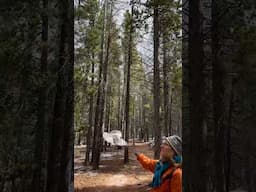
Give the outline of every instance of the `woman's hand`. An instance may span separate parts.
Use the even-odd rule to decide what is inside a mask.
[[[129,151],[135,155],[137,157],[139,154],[136,149],[133,148],[129,148]]]

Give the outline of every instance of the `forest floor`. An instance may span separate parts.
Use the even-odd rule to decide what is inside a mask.
[[[75,192],[144,192],[148,190],[148,185],[152,178],[152,173],[144,170],[137,160],[134,154],[130,153],[129,164],[124,165],[123,160],[124,149],[119,149],[121,150],[111,148],[101,154],[100,169],[96,171],[92,170],[90,166],[84,166],[84,161],[85,151],[84,147],[75,147],[75,185]],[[133,147],[131,143],[129,148],[133,148],[137,151],[145,154],[150,157],[153,157],[153,151],[149,144],[150,143],[135,143]]]

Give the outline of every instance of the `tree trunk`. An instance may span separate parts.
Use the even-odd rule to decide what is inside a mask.
[[[100,127],[100,122],[99,124],[101,114],[99,114],[104,112],[102,111],[100,111],[102,107],[101,108],[102,102],[102,79],[102,74],[104,62],[104,49],[105,29],[105,21],[106,5],[106,1],[104,1],[103,16],[102,26],[101,39],[100,53],[99,57],[100,59],[100,63],[98,73],[98,82],[97,87],[98,85],[97,96],[96,107],[95,112],[94,131],[93,142],[92,159],[93,169],[98,169],[100,156],[101,145],[102,139],[101,141],[100,137],[102,131],[102,127]]]
[[[121,82],[119,83],[118,94],[118,102],[117,117],[117,129],[121,131],[122,130],[121,127],[121,122],[122,124],[121,119],[121,97],[122,99],[121,94]]]
[[[133,22],[134,8],[134,4],[132,1],[131,16],[130,28],[129,39],[128,56],[127,70],[126,87],[126,93],[125,118],[125,140],[128,144],[129,140],[129,128],[130,124],[129,124],[130,119],[129,115],[130,97],[130,70],[132,63],[132,47],[133,37],[132,39],[133,31]],[[125,147],[124,154],[124,162],[125,164],[129,162],[129,160],[128,147]]]
[[[2,80],[0,91],[4,97],[0,100],[2,119],[0,129],[0,137],[1,142],[0,149],[0,181],[1,191],[22,191],[55,192],[59,191],[68,192],[72,187],[72,165],[73,133],[73,65],[74,61],[73,52],[73,34],[73,11],[74,7],[72,1],[53,1],[44,0],[40,1],[18,1],[20,2],[1,1],[1,35],[5,41],[0,41],[1,49],[0,60],[4,62],[0,71]],[[50,10],[56,13],[50,17]],[[8,27],[4,26],[8,22]]]
[[[159,15],[158,11],[159,12],[157,3],[155,1],[154,12],[153,20],[154,34],[154,83],[153,81],[154,87],[153,91],[154,93],[154,121],[155,139],[154,159],[158,159],[160,155],[161,135],[160,116],[159,112],[160,108],[160,77],[159,62],[158,58],[159,54]]]
[[[108,65],[109,59],[109,54],[111,38],[109,29],[110,30],[111,26],[110,21],[108,28],[108,33],[106,49],[106,57],[104,61],[103,57],[104,57],[103,51],[104,45],[104,35],[105,31],[104,29],[105,27],[103,27],[102,36],[102,45],[101,62],[100,62],[102,66],[102,82],[99,78],[99,84],[98,95],[96,111],[95,116],[95,124],[94,143],[93,160],[92,165],[93,163],[93,169],[99,169],[100,153],[102,151],[103,143],[103,138],[102,136],[103,132],[102,128],[103,124],[104,111],[105,99],[107,80]],[[104,6],[104,14],[105,16],[105,11],[107,4],[106,6],[107,1],[105,1]],[[110,18],[112,18],[112,8],[111,6],[111,11]],[[105,26],[105,17],[104,15],[103,24]],[[101,75],[99,75],[100,77],[101,79]]]
[[[126,98],[126,86],[127,82],[126,84],[127,80],[126,82],[127,72],[127,63],[124,64],[124,69],[123,73],[124,75],[123,84],[122,99],[122,104],[120,108],[121,112],[121,118],[120,122],[121,121],[120,125],[121,125],[122,134],[125,138],[125,114]]]
[[[66,18],[67,28],[67,40],[66,40],[68,44],[67,49],[67,54],[69,54],[69,57],[67,61],[67,80],[66,84],[67,94],[65,103],[66,107],[65,110],[64,125],[64,129],[61,154],[61,158],[60,169],[61,171],[59,181],[60,187],[59,191],[68,192],[74,192],[73,168],[74,170],[73,164],[74,158],[73,153],[74,155],[74,133],[73,135],[74,129],[74,41],[73,36],[74,32],[74,28],[69,26],[74,26],[74,13],[73,9],[74,5],[73,1],[66,4],[66,9],[68,13]]]
[[[74,15],[73,10],[73,2],[65,2],[61,1],[60,4],[60,12],[62,20],[60,27],[60,40],[59,55],[58,78],[56,86],[56,94],[54,106],[54,114],[51,128],[49,138],[50,138],[48,162],[47,182],[47,186],[46,188],[47,192],[55,192],[62,191],[67,192],[71,189],[73,184],[72,177],[72,166],[73,156],[72,158],[73,150],[73,94],[73,69],[74,57],[73,28],[69,27],[74,25],[73,24]]]
[[[105,108],[104,112],[105,110],[104,117],[104,131],[107,132],[108,132],[109,128],[109,124],[111,109],[111,103],[110,105],[111,99],[111,87],[108,81],[106,87],[107,88],[105,96]]]
[[[143,98],[142,96],[140,97],[139,98],[140,103],[139,108],[139,115],[140,113],[139,117],[140,115],[139,120],[139,129],[140,127],[139,137],[140,141],[143,141],[145,136],[145,126],[143,120],[144,122],[143,111],[143,107],[144,109],[143,102]]]
[[[210,19],[211,15],[210,1],[189,1],[188,4],[184,4],[184,9],[189,10],[189,17],[183,15],[183,29],[188,29],[188,38],[185,34],[183,37],[183,94],[182,108],[183,112],[182,116],[183,120],[183,151],[184,157],[183,168],[184,172],[183,177],[184,182],[183,183],[185,191],[196,191],[201,192],[212,191],[214,187],[214,176],[213,172],[214,168],[212,162],[214,158],[214,149],[213,142],[208,142],[214,140],[214,128],[212,104],[212,80],[211,35],[210,31],[211,23]],[[185,42],[187,38],[189,42]],[[186,25],[188,21],[188,28]]]
[[[89,123],[88,130],[86,138],[86,148],[85,163],[87,165],[90,160],[91,144],[92,131],[93,127],[93,119],[94,97],[94,93],[92,92],[90,92],[89,105]],[[93,51],[92,54],[92,62],[91,75],[92,73],[91,82],[91,88],[95,87],[94,86],[94,74],[95,62],[94,64],[95,55]]]
[[[146,96],[144,94],[142,97],[142,120],[143,124],[144,138],[143,136],[144,141],[148,142],[149,140],[149,129],[147,125],[146,124],[146,110],[144,105],[145,105]]]
[[[173,127],[172,120],[173,120],[172,116],[173,102],[173,95],[174,89],[172,89],[170,94],[169,109],[169,135],[172,135],[173,133]]]
[[[228,163],[230,154],[229,150],[230,140],[230,118],[232,112],[230,108],[232,101],[232,78],[234,78],[230,75],[232,72],[233,62],[232,58],[235,50],[234,47],[234,42],[229,26],[227,29],[226,24],[221,21],[220,22],[218,17],[221,13],[221,12],[225,7],[222,1],[214,1],[212,5],[212,18],[214,25],[212,29],[212,38],[213,46],[212,44],[213,56],[213,94],[214,110],[215,132],[215,157],[216,179],[216,190],[222,192],[229,192],[229,176],[230,172]],[[231,17],[228,13],[225,17]]]
[[[165,136],[167,136],[171,133],[168,133],[169,129],[168,123],[169,115],[168,116],[169,112],[169,86],[168,69],[169,65],[168,67],[167,48],[167,38],[168,38],[166,34],[164,32],[163,37],[163,95],[164,103],[163,101],[164,107],[164,128]]]
[[[41,89],[39,95],[38,114],[38,118],[36,134],[35,153],[35,161],[37,164],[36,170],[34,171],[33,182],[34,190],[39,192],[43,190],[43,186],[44,186],[46,182],[44,177],[43,179],[43,162],[44,162],[43,158],[44,158],[46,154],[44,154],[46,145],[45,144],[46,135],[45,134],[47,127],[47,108],[46,104],[47,98],[47,86],[45,82]],[[42,19],[42,44],[45,46],[42,46],[41,55],[41,74],[46,77],[47,75],[47,70],[48,60],[47,62],[48,54],[48,45],[47,47],[48,41],[48,16],[47,11],[43,12],[41,17]],[[43,8],[44,10],[48,10],[48,0],[43,0]]]
[[[136,132],[135,128],[136,124],[135,110],[135,105],[133,105],[133,121],[132,134],[133,142],[133,146],[135,146],[135,142]]]
[[[127,78],[127,70],[128,62],[125,58],[124,60],[123,76],[123,83],[122,98],[122,105],[120,106],[121,116],[120,122],[122,133],[122,134],[125,138],[125,114],[126,98],[126,94]]]

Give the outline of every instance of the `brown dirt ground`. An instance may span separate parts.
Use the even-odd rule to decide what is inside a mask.
[[[152,178],[152,174],[149,172],[143,169],[132,153],[130,153],[130,160],[128,165],[124,165],[123,160],[123,149],[119,150],[115,149],[110,149],[102,154],[100,165],[100,169],[96,171],[93,171],[90,166],[83,166],[84,156],[84,148],[75,148],[75,183],[74,181],[75,188],[75,192],[143,192],[148,191],[148,185]],[[129,148],[137,149],[135,151],[141,152],[149,156],[149,157],[153,157],[153,152],[147,143],[136,143],[135,146],[130,146]]]

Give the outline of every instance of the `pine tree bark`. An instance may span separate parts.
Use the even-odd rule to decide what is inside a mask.
[[[53,113],[53,119],[51,124],[51,128],[49,136],[50,141],[48,151],[49,152],[47,166],[48,166],[47,175],[47,181],[46,192],[56,192],[60,191],[67,192],[71,190],[73,185],[72,176],[73,146],[73,109],[74,105],[73,100],[74,93],[73,80],[74,55],[73,28],[69,27],[73,26],[74,22],[73,2],[61,1],[60,4],[60,14],[61,18],[60,33],[59,54],[58,73],[56,87],[56,94]]]
[[[188,24],[188,28],[185,26],[188,31],[188,37],[184,34],[183,55],[183,115],[182,113],[183,121],[183,152],[184,160],[183,164],[184,176],[183,174],[184,182],[184,191],[196,191],[201,192],[210,191],[213,184],[212,172],[213,168],[211,163],[205,163],[213,161],[213,148],[212,144],[208,143],[207,139],[213,139],[213,123],[212,119],[213,115],[212,110],[212,93],[211,56],[209,42],[209,28],[207,24],[211,22],[207,20],[211,14],[208,2],[198,1],[189,1],[185,8],[188,8],[189,12],[189,17],[183,16],[184,25]],[[185,38],[189,38],[187,43]]]
[[[73,135],[73,65],[74,61],[73,52],[74,45],[73,42],[74,38],[73,25],[74,18],[73,13],[74,6],[72,1],[53,1],[43,0],[27,2],[29,1],[1,2],[1,27],[0,33],[6,35],[0,43],[5,54],[0,54],[1,60],[5,62],[5,67],[1,67],[1,76],[4,80],[1,83],[1,93],[7,94],[8,98],[0,101],[2,106],[8,100],[9,105],[7,113],[1,106],[1,113],[3,117],[7,117],[8,123],[4,125],[4,132],[2,132],[3,122],[1,120],[0,132],[1,142],[5,147],[0,146],[0,156],[1,166],[0,181],[1,191],[25,191],[54,192],[61,191],[66,192],[71,191],[72,187]],[[7,30],[2,24],[7,19],[8,24]],[[6,75],[2,70],[9,72]],[[11,142],[8,141],[10,135]],[[1,165],[6,165],[7,169]],[[48,14],[52,12],[57,14]]]
[[[93,144],[92,157],[92,161],[93,169],[98,169],[100,156],[101,145],[102,139],[101,141],[100,136],[102,131],[102,127],[100,125],[100,116],[102,115],[103,111],[101,111],[102,99],[102,81],[103,79],[102,74],[104,62],[104,49],[105,29],[105,23],[106,5],[106,1],[104,1],[103,16],[102,26],[101,39],[100,53],[99,57],[100,59],[100,63],[98,73],[98,85],[97,83],[98,88],[97,93],[97,97],[95,113],[94,129]]]
[[[230,28],[225,25],[228,25],[219,19],[219,15],[221,15],[221,11],[226,8],[224,4],[223,6],[223,1],[213,1],[212,4],[212,23],[214,23],[214,27],[212,29],[212,35],[213,65],[213,100],[214,104],[215,138],[215,155],[216,181],[216,190],[222,192],[228,192],[230,187],[229,184],[230,166],[229,162],[230,156],[230,129],[231,117],[232,109],[230,109],[232,102],[232,94],[233,90],[232,86],[233,82],[232,78],[232,69],[234,61],[231,59],[235,53],[233,36],[230,32]],[[231,17],[228,13],[225,17]]]
[[[214,104],[215,102],[214,109],[215,132],[215,150],[216,150],[215,154],[216,182],[216,190],[220,192],[224,192],[226,187],[225,186],[226,181],[224,166],[224,132],[227,127],[224,127],[224,122],[225,110],[224,95],[223,95],[225,87],[223,80],[224,80],[226,74],[223,70],[223,63],[220,62],[218,57],[217,55],[219,51],[220,47],[219,46],[220,43],[218,37],[217,27],[216,24],[213,30],[213,65],[213,82]],[[218,2],[213,2],[213,15],[215,15],[218,8]],[[215,21],[215,17],[213,17],[213,22],[219,23],[217,22],[219,21]]]
[[[130,119],[129,115],[130,101],[130,71],[132,63],[132,53],[133,31],[133,24],[134,8],[134,4],[132,0],[131,15],[130,28],[129,39],[128,56],[127,70],[126,87],[126,94],[125,111],[125,140],[128,144],[129,140],[129,133]],[[125,164],[129,162],[129,160],[128,147],[125,147],[124,152],[124,162]]]
[[[88,131],[86,137],[86,149],[85,160],[85,164],[88,164],[90,160],[91,145],[91,141],[93,125],[93,119],[94,97],[94,92],[91,91],[90,93],[89,102],[89,122]],[[92,61],[91,72],[92,76],[91,79],[91,88],[95,87],[94,86],[94,78],[95,62],[94,64],[95,55],[93,51],[92,54]]]
[[[106,87],[105,102],[106,100],[105,105],[105,107],[104,112],[105,110],[104,117],[104,131],[107,132],[109,131],[110,127],[109,128],[109,123],[111,111],[111,87],[108,81]]]
[[[118,95],[118,102],[117,117],[117,129],[121,131],[122,131],[121,124],[122,124],[122,120],[120,119],[122,119],[121,114],[122,114],[121,109],[121,97],[122,99],[121,94],[121,82],[119,82]]]
[[[173,95],[174,89],[172,89],[170,94],[169,109],[168,111],[169,115],[169,119],[168,117],[169,123],[169,135],[172,135],[173,133],[173,125],[172,121],[173,121],[172,115],[173,103]]]
[[[153,2],[155,2],[154,9],[153,21],[154,35],[153,34],[154,40],[154,80],[153,84],[154,102],[154,124],[153,122],[155,133],[155,139],[154,158],[157,159],[158,159],[160,155],[161,135],[160,116],[160,90],[160,79],[159,60],[159,13],[158,6],[156,1]]]
[[[169,126],[167,126],[171,124],[168,124],[169,115],[167,114],[171,113],[169,111],[169,87],[168,70],[168,66],[167,49],[167,40],[168,38],[166,34],[164,32],[163,37],[163,88],[164,110],[164,128],[165,136],[168,136],[170,134],[169,131]]]
[[[38,120],[36,128],[35,151],[35,159],[37,166],[36,165],[36,170],[34,171],[33,182],[34,190],[39,192],[43,190],[43,186],[44,186],[46,182],[45,179],[42,174],[43,174],[43,165],[45,154],[44,155],[45,149],[45,141],[46,137],[45,133],[47,128],[47,108],[46,104],[47,98],[47,82],[44,82],[43,86],[42,86],[39,94],[38,115]],[[45,77],[47,76],[48,54],[48,16],[47,12],[48,8],[48,0],[43,0],[42,4],[42,8],[46,11],[43,11],[41,16],[42,22],[42,46],[43,44],[41,51],[41,74]]]
[[[104,43],[105,23],[105,19],[106,9],[109,1],[105,1],[104,6],[104,10],[103,25],[104,25],[102,33],[102,42],[101,49],[102,47],[100,59],[101,58],[100,64],[102,69],[99,72],[99,83],[98,94],[96,110],[95,117],[95,122],[94,143],[94,147],[92,156],[93,156],[92,162],[93,168],[94,169],[99,169],[100,154],[103,148],[103,127],[104,109],[106,92],[107,78],[108,66],[109,58],[109,54],[111,39],[110,28],[111,30],[111,22],[109,23],[106,50],[106,56],[104,60],[104,53],[103,55],[104,47]],[[112,18],[112,6],[111,4],[111,9],[110,18]],[[102,70],[102,77],[101,75],[101,71]]]

